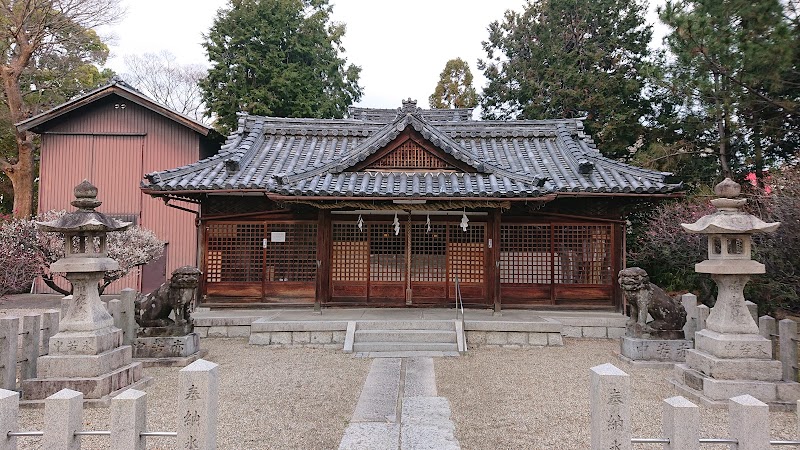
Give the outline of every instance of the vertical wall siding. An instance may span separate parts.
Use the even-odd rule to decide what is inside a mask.
[[[72,188],[86,177],[98,186],[100,199],[104,203],[98,210],[111,214],[136,214],[140,225],[152,230],[160,239],[169,242],[167,260],[167,275],[180,266],[197,264],[196,228],[193,214],[166,206],[164,202],[142,194],[139,188],[144,173],[181,166],[197,161],[199,157],[200,135],[184,126],[122,98],[112,95],[70,115],[68,119],[51,128],[42,138],[39,210],[62,209],[73,210],[69,203],[73,198]],[[135,272],[113,284],[105,292],[109,294],[117,293],[124,287],[140,288],[139,272]],[[49,292],[41,283],[37,283],[37,292]],[[185,208],[195,205],[182,203]]]
[[[70,202],[74,197],[72,188],[82,180],[90,175],[93,136],[43,135],[42,140],[42,148],[53,149],[59,149],[55,151],[42,151],[40,162],[40,186],[38,212],[71,208]]]

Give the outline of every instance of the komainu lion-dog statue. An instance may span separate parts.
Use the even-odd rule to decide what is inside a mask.
[[[172,273],[170,280],[151,293],[141,297],[136,302],[136,320],[140,328],[139,335],[144,336],[174,336],[185,335],[193,330],[191,315],[194,304],[201,273],[199,269],[191,266],[185,266],[177,269]],[[170,318],[171,314],[175,319]]]
[[[626,336],[649,339],[684,339],[683,327],[686,322],[686,312],[679,300],[669,297],[661,288],[649,282],[649,277],[646,271],[637,267],[625,268],[619,272],[618,280],[630,309],[630,318],[626,325]],[[652,317],[653,321],[647,322],[648,314]]]

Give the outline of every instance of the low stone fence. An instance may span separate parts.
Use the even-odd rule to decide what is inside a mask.
[[[200,359],[180,370],[177,403],[177,431],[146,431],[146,392],[129,389],[111,399],[110,416],[111,430],[83,430],[83,393],[65,389],[45,399],[43,430],[19,431],[19,392],[0,389],[0,450],[16,450],[18,439],[39,438],[43,441],[40,447],[50,450],[75,450],[81,448],[81,436],[110,436],[109,448],[115,450],[145,450],[147,437],[171,437],[177,439],[177,443],[167,447],[179,449],[210,450],[216,448],[218,405],[218,364]]]
[[[777,322],[775,318],[765,315],[760,317],[758,321],[759,327],[759,333],[764,337],[772,341],[773,359],[780,360],[783,368],[783,381],[798,381],[798,325],[794,320],[788,319],[784,319]]]
[[[16,390],[20,381],[37,377],[37,359],[49,353],[49,338],[57,333],[60,314],[56,309],[40,314],[27,314],[20,317],[0,317],[0,389]]]
[[[663,444],[663,449],[676,450],[700,449],[700,444],[731,444],[731,448],[748,449],[764,449],[771,445],[800,445],[800,441],[771,441],[769,435],[769,406],[749,395],[743,395],[731,398],[729,402],[729,436],[717,438],[700,438],[700,411],[698,406],[680,395],[663,400],[662,425],[663,435],[659,437],[637,438],[632,437],[631,406],[632,402],[630,376],[612,364],[604,364],[590,369],[590,396],[591,450],[631,449],[634,444]]]

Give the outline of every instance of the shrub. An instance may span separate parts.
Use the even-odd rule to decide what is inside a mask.
[[[705,275],[694,273],[694,264],[707,258],[706,241],[704,236],[686,233],[679,224],[694,222],[704,215],[712,213],[715,209],[708,202],[708,198],[697,196],[685,200],[659,204],[652,212],[637,232],[638,236],[628,247],[629,266],[638,266],[647,271],[653,283],[668,291],[693,291],[705,303],[713,302],[713,282]]]
[[[42,251],[38,242],[38,234],[32,221],[28,220],[10,218],[0,223],[0,261],[4,261],[0,268],[0,295],[27,291],[35,278],[43,274],[43,270],[47,266],[46,257]]]
[[[37,276],[41,276],[45,283],[54,290],[65,295],[70,294],[70,290],[60,287],[55,280],[63,279],[63,274],[49,272],[49,265],[64,257],[64,237],[59,233],[42,232],[36,229],[35,222],[52,221],[64,215],[66,211],[49,211],[30,220],[16,219],[0,224],[0,242],[10,244],[11,249],[24,249],[26,253],[12,253],[18,258],[10,261],[17,261],[8,269],[10,278],[14,278],[15,274],[27,280],[28,287]],[[132,270],[162,256],[164,244],[152,231],[133,225],[127,231],[108,233],[107,248],[109,256],[117,261],[121,267],[117,270],[106,272],[102,284],[98,287],[101,293],[112,282],[125,276]],[[31,253],[36,256],[28,259],[22,257]],[[37,264],[36,270],[31,268]]]

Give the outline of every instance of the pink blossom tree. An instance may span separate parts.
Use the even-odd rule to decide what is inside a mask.
[[[69,295],[72,288],[64,288],[59,284],[68,283],[63,274],[50,272],[48,266],[64,256],[64,239],[62,234],[42,232],[36,229],[35,221],[52,221],[65,214],[65,211],[49,211],[29,220],[16,219],[0,224],[0,241],[4,246],[10,244],[11,249],[26,249],[27,253],[15,253],[16,259],[2,259],[11,262],[12,268],[7,268],[9,278],[19,279],[15,284],[29,285],[37,276],[41,276],[44,282],[52,289],[64,295]],[[114,259],[121,265],[118,270],[107,272],[99,289],[101,294],[108,285],[125,276],[133,270],[161,257],[163,253],[164,243],[150,230],[137,226],[133,226],[124,231],[109,233],[107,244],[109,257]],[[8,254],[12,255],[10,249]],[[0,253],[1,258],[4,253]]]

